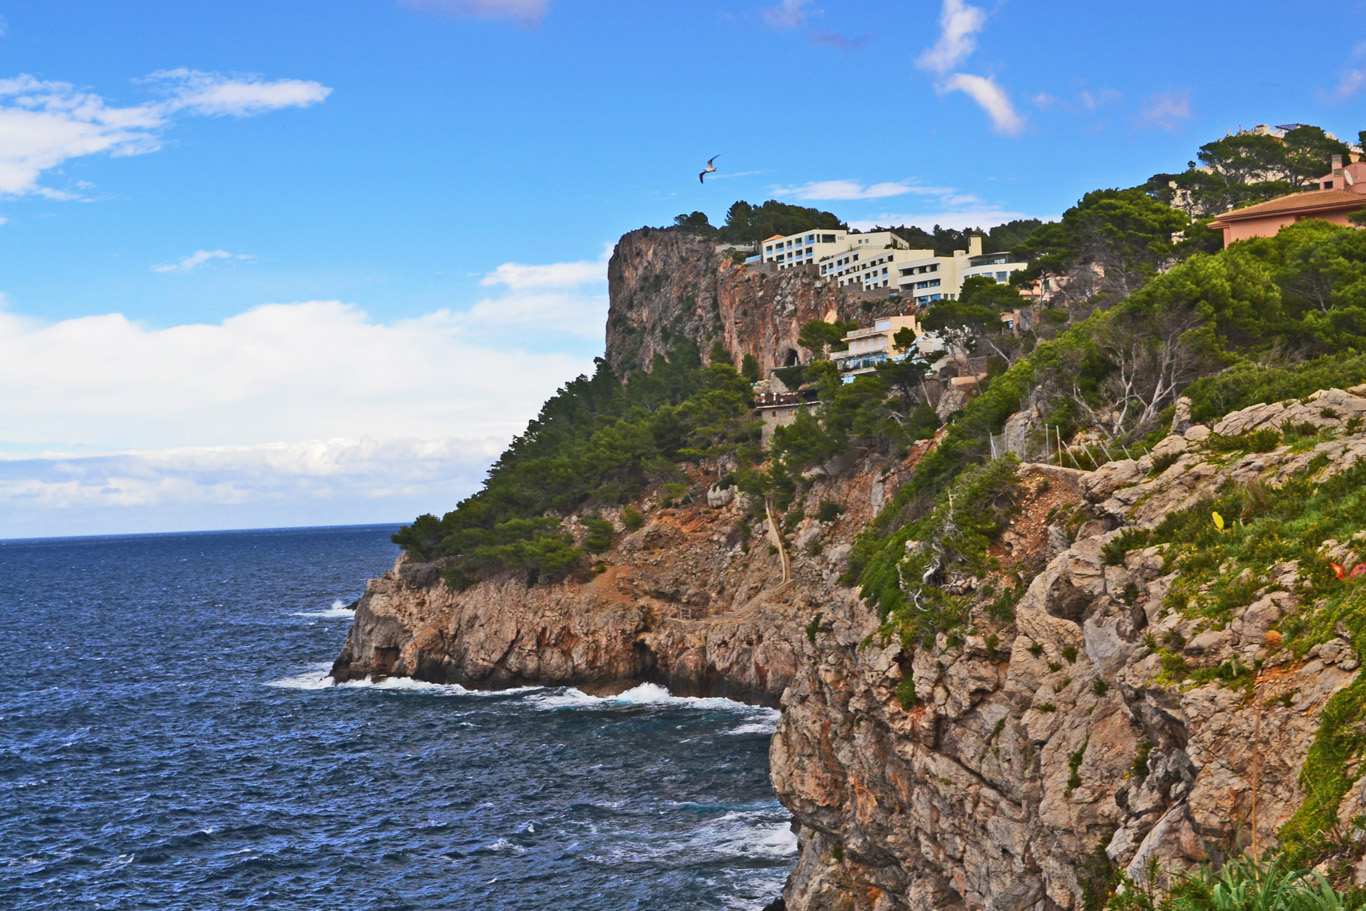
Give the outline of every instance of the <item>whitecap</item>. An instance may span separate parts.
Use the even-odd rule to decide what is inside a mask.
[[[440,684],[416,680],[406,677],[386,677],[378,681],[368,678],[348,681],[338,684],[339,688],[356,689],[371,689],[398,692],[419,692],[437,695],[466,695],[471,692],[458,684]]]
[[[775,710],[751,705],[722,697],[673,696],[666,687],[651,683],[644,683],[615,695],[605,696],[591,696],[573,687],[549,692],[533,697],[531,701],[540,708],[610,708],[614,707],[656,705],[714,710],[758,715],[775,724],[780,714]]]
[[[350,619],[354,617],[354,610],[340,599],[336,599],[327,610],[295,612],[292,616],[329,619]]]
[[[746,826],[745,830],[721,841],[717,846],[719,850],[738,856],[753,857],[786,858],[795,855],[798,851],[798,839],[788,823],[779,823],[759,826]]]
[[[308,669],[300,673],[271,682],[267,685],[279,688],[305,690],[316,690],[330,688],[334,682],[330,674],[331,662],[311,665]]]
[[[756,734],[773,735],[776,731],[779,713],[773,712],[774,717],[746,723],[731,729],[721,732],[725,735],[747,735]]]

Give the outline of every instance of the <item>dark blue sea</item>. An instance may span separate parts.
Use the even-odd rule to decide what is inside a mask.
[[[768,781],[767,748],[777,713],[721,700],[678,699],[649,686],[606,700],[559,688],[487,694],[405,681],[332,687],[325,675],[351,624],[347,604],[395,559],[388,526],[0,542],[0,909],[36,909],[536,909],[540,911],[759,908],[776,897],[795,854],[795,841]]]

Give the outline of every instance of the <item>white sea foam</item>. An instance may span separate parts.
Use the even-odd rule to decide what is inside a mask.
[[[756,825],[744,814],[728,814],[720,820],[710,845],[719,852],[736,856],[781,858],[796,855],[798,848],[798,840],[790,825],[785,823],[771,823]]]
[[[320,663],[312,665],[306,670],[300,673],[271,682],[267,685],[279,688],[305,690],[316,690],[330,688],[333,684],[333,679],[330,675],[331,663]]]
[[[335,599],[328,610],[295,612],[293,616],[329,619],[349,619],[354,617],[354,611],[339,599]]]
[[[359,689],[373,689],[390,692],[406,692],[448,696],[491,697],[507,696],[540,691],[542,687],[525,687],[500,690],[472,690],[458,684],[442,684],[418,680],[406,677],[387,677],[378,681],[368,678],[348,681],[337,685],[342,688]]]
[[[721,733],[728,735],[741,735],[760,734],[771,735],[776,732],[777,722],[780,715],[776,710],[772,712],[772,717],[746,723]]]
[[[606,708],[647,705],[661,705],[736,712],[760,716],[776,725],[779,715],[777,711],[719,697],[674,696],[664,687],[655,684],[645,683],[611,696],[591,696],[573,687],[547,692],[534,696],[529,700],[536,706],[546,709],[579,708]]]
[[[448,695],[455,696],[470,695],[471,691],[457,684],[440,684],[417,680],[406,677],[387,677],[377,682],[369,678],[359,680],[347,681],[337,686],[350,689],[373,689],[385,691],[417,692],[435,695]]]

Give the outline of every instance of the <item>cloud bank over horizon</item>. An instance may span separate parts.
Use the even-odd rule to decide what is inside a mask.
[[[150,327],[115,312],[46,322],[0,308],[0,428],[0,537],[231,527],[248,516],[279,514],[285,524],[309,524],[344,514],[359,522],[449,508],[477,488],[487,465],[561,384],[593,368],[606,318],[606,257],[601,260],[537,265],[505,263],[479,282],[486,296],[463,310],[441,309],[412,318],[380,321],[355,304],[330,299],[256,306],[217,322]],[[201,251],[186,260],[217,258]]]

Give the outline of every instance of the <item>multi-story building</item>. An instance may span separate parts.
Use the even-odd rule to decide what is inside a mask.
[[[1210,221],[1210,227],[1223,230],[1225,248],[1234,242],[1255,237],[1272,237],[1283,227],[1308,219],[1317,219],[1344,226],[1351,226],[1350,216],[1366,207],[1366,162],[1352,163],[1344,166],[1340,157],[1335,155],[1332,159],[1332,172],[1316,181],[1320,189],[1301,192],[1223,213]]]
[[[960,293],[964,280],[970,277],[988,277],[999,283],[1007,282],[1012,272],[1026,268],[1027,263],[1011,261],[1009,253],[982,253],[982,236],[971,235],[968,251],[954,251],[951,256],[934,256],[932,251],[916,251],[927,255],[899,263],[897,267],[898,281],[892,286],[898,288],[903,296],[912,298],[917,305],[923,305],[946,299],[956,299]]]
[[[813,229],[813,230],[786,236],[776,235],[762,241],[759,262],[775,264],[778,269],[786,269],[806,264],[814,264],[820,260],[845,249],[846,230]]]
[[[820,271],[822,276],[836,280],[838,284],[856,284],[856,274],[872,269],[872,261],[885,251],[896,249],[905,250],[908,245],[903,239],[891,232],[883,231],[861,234],[839,230],[814,230],[792,235],[771,237],[761,243],[760,262],[773,263],[779,270],[797,266],[824,264]]]
[[[782,270],[804,265],[814,265],[820,276],[839,286],[871,291],[885,289],[911,297],[919,304],[958,297],[964,278],[981,275],[1003,283],[1012,272],[1025,267],[1025,263],[1013,262],[1007,253],[982,254],[982,237],[973,235],[967,251],[956,251],[950,256],[937,256],[931,249],[911,249],[901,237],[888,230],[861,234],[838,230],[813,230],[799,234],[772,237],[762,242],[760,260]]]
[[[873,371],[878,363],[904,357],[909,350],[896,346],[894,338],[897,332],[903,329],[909,329],[919,337],[920,333],[915,315],[900,315],[878,318],[872,327],[859,329],[845,335],[841,340],[848,346],[845,350],[833,352],[831,356],[843,375],[848,378]]]

